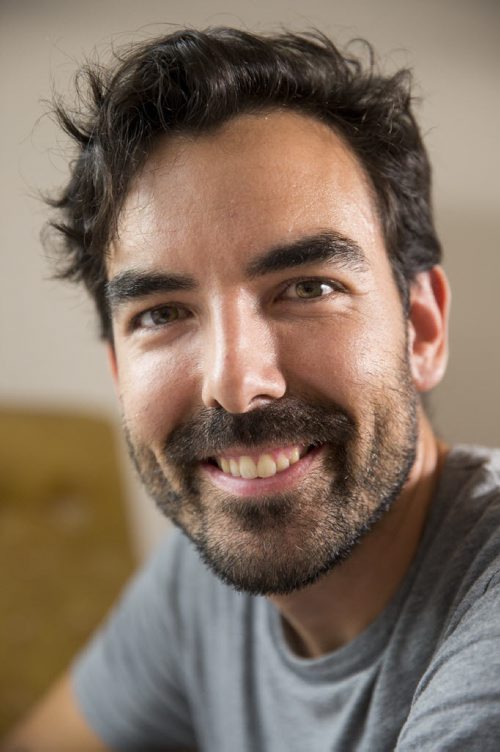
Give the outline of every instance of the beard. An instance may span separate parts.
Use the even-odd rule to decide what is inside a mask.
[[[205,564],[226,584],[254,595],[283,595],[308,586],[347,558],[398,497],[415,461],[417,441],[417,396],[411,380],[408,362],[403,360],[389,384],[366,390],[362,405],[358,406],[358,420],[344,408],[331,401],[286,397],[246,413],[232,414],[221,408],[204,408],[172,432],[157,452],[136,440],[125,423],[125,432],[130,454],[142,481],[162,512],[191,539]],[[241,498],[219,490],[200,470],[200,463],[209,461],[233,447],[291,446],[298,445],[321,449],[303,480],[291,490],[283,493]]]

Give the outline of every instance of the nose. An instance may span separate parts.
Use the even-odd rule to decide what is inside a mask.
[[[221,407],[231,413],[244,413],[284,396],[286,389],[285,379],[280,369],[275,337],[269,324],[259,312],[255,311],[250,301],[241,298],[231,300],[220,306],[213,313],[205,345],[205,357],[202,392],[203,403],[208,407]]]

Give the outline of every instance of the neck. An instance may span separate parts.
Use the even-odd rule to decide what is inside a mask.
[[[304,657],[318,657],[348,643],[361,633],[385,608],[397,591],[409,568],[418,549],[437,481],[447,450],[445,446],[437,440],[427,419],[422,413],[419,418],[420,428],[416,459],[408,480],[399,497],[386,514],[361,541],[348,559],[312,585],[289,595],[269,597],[281,613],[286,637],[293,651]]]

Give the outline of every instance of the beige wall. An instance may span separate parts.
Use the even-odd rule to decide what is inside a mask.
[[[500,377],[499,306],[500,254],[499,207],[500,197],[500,104],[498,92],[500,53],[500,5],[494,0],[324,0],[237,0],[231,3],[221,0],[93,0],[86,2],[39,0],[5,0],[0,3],[1,170],[0,186],[2,270],[0,281],[0,402],[87,406],[107,412],[118,424],[118,414],[101,344],[97,343],[92,308],[79,292],[49,280],[49,267],[37,240],[46,212],[33,195],[38,189],[52,189],[64,182],[68,147],[44,113],[43,99],[50,97],[52,84],[61,92],[70,91],[70,79],[80,61],[95,48],[104,52],[110,40],[118,44],[159,31],[159,24],[188,25],[234,25],[263,30],[283,25],[297,29],[316,26],[342,42],[360,35],[373,41],[388,69],[407,64],[415,68],[419,93],[424,99],[419,111],[434,165],[436,214],[454,294],[451,336],[452,355],[448,375],[434,397],[434,419],[439,430],[450,440],[499,444],[500,404],[497,394]],[[163,524],[151,505],[131,483],[132,514],[139,550],[146,550]]]

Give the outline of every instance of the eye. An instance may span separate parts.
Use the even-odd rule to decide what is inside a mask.
[[[283,294],[283,298],[292,299],[296,298],[305,299],[315,299],[327,296],[333,292],[339,291],[339,287],[333,283],[315,279],[297,281],[287,287]]]
[[[152,329],[166,326],[180,320],[187,318],[189,312],[179,306],[171,305],[166,306],[162,306],[145,311],[138,315],[133,320],[133,329]]]

